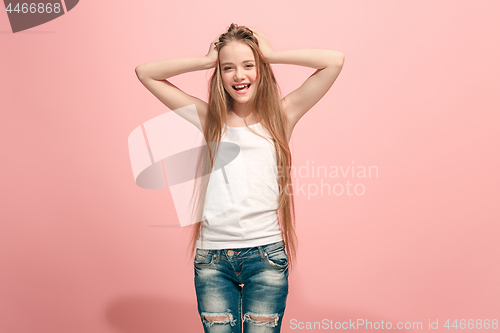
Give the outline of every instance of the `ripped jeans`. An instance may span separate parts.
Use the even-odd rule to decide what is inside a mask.
[[[284,314],[288,292],[288,258],[282,241],[275,243],[249,248],[224,249],[220,250],[206,250],[197,249],[194,264],[195,277],[194,279],[198,304],[198,309],[205,333],[243,333],[269,333],[280,332],[282,320]]]

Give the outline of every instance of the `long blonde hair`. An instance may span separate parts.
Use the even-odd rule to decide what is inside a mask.
[[[249,105],[258,115],[263,126],[272,138],[276,152],[278,172],[279,204],[277,212],[282,236],[289,259],[290,269],[296,260],[297,240],[295,229],[295,216],[293,194],[290,173],[292,158],[286,134],[287,119],[284,115],[280,97],[279,88],[270,64],[260,50],[257,39],[249,28],[232,23],[226,32],[220,35],[219,41],[214,44],[219,54],[222,47],[232,42],[243,42],[251,48],[256,61],[257,71],[257,87],[256,92],[249,101]],[[211,167],[218,149],[228,112],[232,108],[233,99],[225,89],[222,81],[220,61],[217,61],[216,67],[209,81],[209,91],[208,110],[204,135],[207,143],[215,143],[214,147],[208,144],[208,153]],[[196,250],[196,242],[202,232],[203,222],[199,222],[194,225],[190,245],[191,253],[194,254]],[[251,128],[247,127],[250,131],[262,137]]]

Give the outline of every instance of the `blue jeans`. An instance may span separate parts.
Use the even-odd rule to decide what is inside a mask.
[[[194,264],[195,277],[194,279],[198,304],[198,310],[204,329],[205,333],[241,333],[243,328],[245,333],[269,333],[280,332],[282,320],[284,314],[288,292],[288,258],[282,241],[257,247],[215,250],[206,250],[197,249]]]

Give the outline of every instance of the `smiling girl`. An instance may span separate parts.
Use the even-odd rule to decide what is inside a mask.
[[[292,162],[289,143],[293,129],[302,116],[326,94],[340,73],[344,62],[344,55],[339,51],[319,49],[306,49],[282,51],[273,51],[268,39],[257,29],[231,24],[227,31],[219,35],[211,44],[208,53],[203,57],[169,59],[140,65],[136,69],[137,76],[144,86],[171,110],[195,104],[206,142],[228,142],[238,145],[246,167],[236,170],[246,182],[234,185],[237,191],[247,193],[246,198],[221,214],[209,214],[224,203],[219,188],[207,186],[207,198],[217,198],[204,208],[205,218],[193,227],[192,249],[195,254],[194,262],[195,284],[199,313],[205,332],[280,332],[288,293],[288,275],[295,257],[297,243],[295,234],[293,191],[289,172]],[[301,86],[283,98],[280,97],[277,83],[271,67],[272,63],[291,64],[317,69]],[[214,68],[210,81],[208,103],[185,93],[165,79],[183,73]],[[219,150],[208,147],[212,163]]]

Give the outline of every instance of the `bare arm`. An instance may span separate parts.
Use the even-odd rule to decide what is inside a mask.
[[[136,72],[139,79],[148,78],[158,80],[163,80],[187,72],[210,69],[216,64],[207,57],[192,57],[190,58],[176,58],[157,61],[140,65],[136,67]]]
[[[273,51],[269,41],[262,32],[252,29],[257,36],[261,50],[270,63],[280,64],[290,64],[309,67],[317,69],[300,87],[292,92],[282,99],[284,110],[289,123],[289,136],[300,118],[318,102],[323,97],[333,84],[340,73],[344,63],[344,54],[340,51],[321,49],[305,49],[281,51]]]
[[[340,51],[321,49],[300,49],[298,50],[274,51],[266,56],[270,63],[283,64],[290,64],[314,68],[317,69],[323,69],[332,65],[340,65],[344,61],[344,56]]]
[[[167,59],[148,63],[140,65],[135,68],[136,75],[142,84],[169,109],[173,110],[190,105],[195,104],[198,114],[198,120],[195,115],[185,119],[196,126],[201,122],[201,130],[205,129],[205,123],[207,111],[207,103],[199,98],[190,95],[184,92],[166,79],[176,75],[193,71],[210,69],[215,66],[217,59],[217,53],[214,48],[214,42],[219,39],[217,37],[211,44],[209,51],[206,56],[202,57],[178,58]]]
[[[344,62],[344,56],[340,51],[317,49],[304,49],[300,50],[294,50],[273,52],[268,58],[271,63],[278,63],[291,64],[305,66],[317,69],[299,88],[293,91],[285,97],[283,99],[284,108],[292,130],[301,117],[315,105],[327,92],[333,84],[340,73]]]

